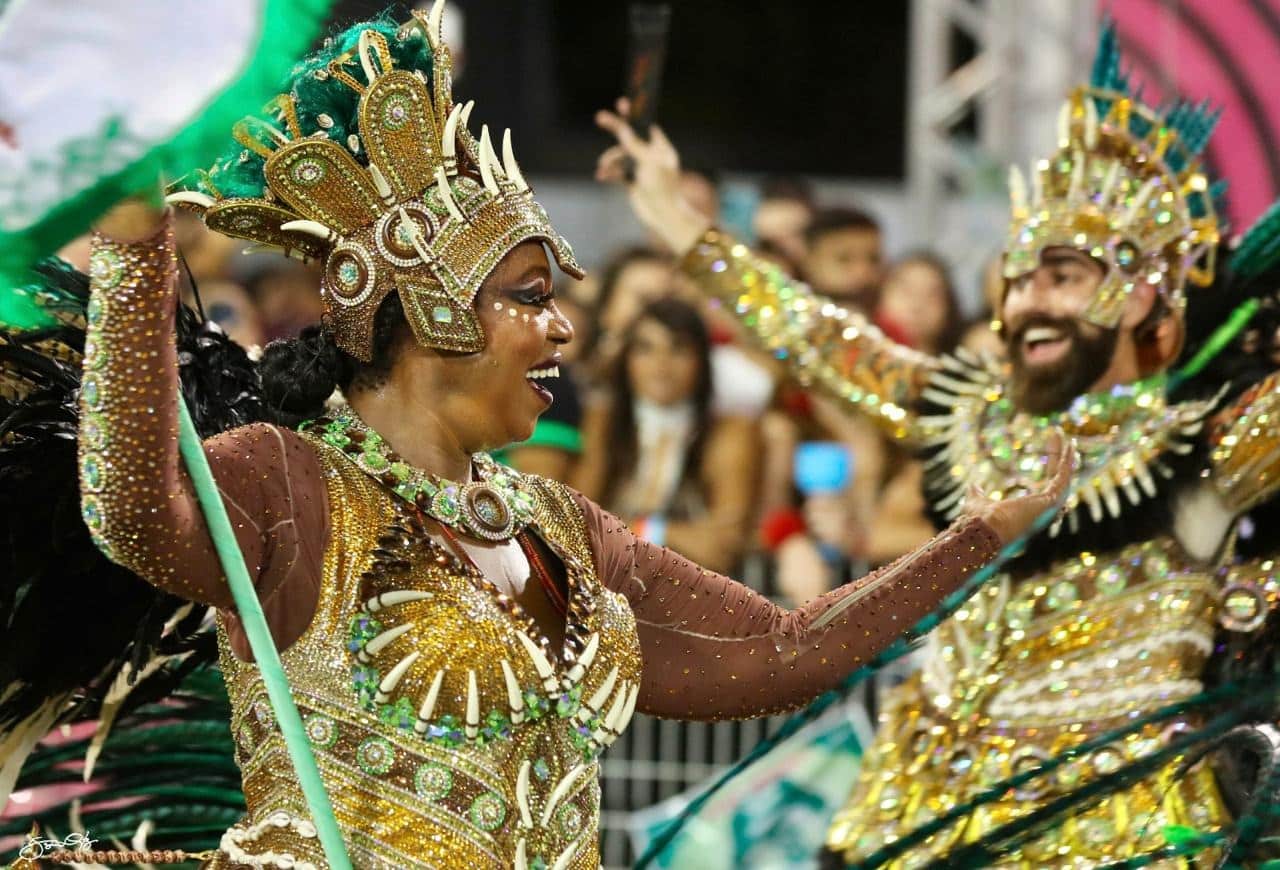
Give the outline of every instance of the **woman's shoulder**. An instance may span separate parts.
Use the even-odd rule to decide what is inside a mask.
[[[253,422],[214,435],[204,440],[205,451],[213,458],[246,464],[267,469],[287,470],[291,463],[300,461],[310,463],[316,462],[316,449],[311,441],[290,428],[266,422]]]

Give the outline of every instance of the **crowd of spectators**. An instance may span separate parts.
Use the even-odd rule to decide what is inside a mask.
[[[557,304],[575,326],[576,340],[563,349],[562,377],[552,385],[556,400],[529,441],[501,450],[499,458],[515,467],[567,481],[653,539],[719,571],[737,572],[747,556],[767,562],[770,594],[795,605],[916,547],[932,534],[920,493],[921,467],[870,425],[798,385],[777,361],[754,348],[730,316],[706,303],[657,244],[619,248],[584,282],[565,281],[557,290]],[[891,339],[931,353],[951,353],[960,345],[984,354],[1001,352],[987,315],[965,320],[947,263],[927,249],[890,256],[876,216],[851,205],[828,203],[803,179],[779,177],[760,183],[751,227],[755,249],[787,274],[871,320]],[[180,213],[176,230],[187,274],[185,298],[254,354],[273,339],[291,336],[323,315],[317,267],[269,256],[239,257],[240,243],[206,231],[198,220]],[[719,181],[711,172],[686,169],[682,187],[687,200],[714,220],[720,217]],[[989,311],[1001,291],[995,264],[980,280]],[[87,252],[74,245],[63,253],[75,262]]]

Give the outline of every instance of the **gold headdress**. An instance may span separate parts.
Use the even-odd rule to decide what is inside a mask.
[[[486,339],[472,307],[476,293],[497,262],[522,241],[547,242],[562,270],[576,278],[584,275],[568,243],[554,230],[515,162],[509,130],[504,134],[500,161],[485,125],[478,141],[466,129],[473,103],[455,104],[452,97],[451,58],[440,28],[443,0],[438,0],[429,17],[416,14],[395,36],[402,40],[427,38],[431,49],[432,87],[420,71],[395,68],[386,35],[373,28],[361,31],[357,49],[340,57],[320,71],[360,94],[355,129],[345,148],[321,130],[307,136],[301,129],[292,96],[283,95],[273,103],[286,129],[249,118],[233,131],[238,142],[264,158],[265,191],[261,197],[223,197],[206,174],[203,187],[213,193],[179,191],[169,200],[198,211],[209,228],[309,259],[325,260],[321,290],[337,345],[362,361],[371,361],[373,323],[378,306],[389,292],[397,290],[416,339],[425,346],[472,353],[483,348]],[[346,69],[358,63],[364,82]]]
[[[1012,167],[1009,181],[1012,217],[1005,249],[1004,278],[1013,280],[1035,269],[1045,248],[1061,246],[1083,250],[1103,265],[1107,272],[1083,317],[1090,322],[1113,329],[1119,321],[1126,299],[1140,281],[1153,285],[1179,317],[1185,308],[1185,285],[1207,286],[1211,281],[1220,228],[1208,180],[1200,169],[1198,155],[1217,117],[1179,103],[1163,116],[1137,102],[1121,89],[1090,86],[1077,89],[1059,112],[1056,153],[1032,167],[1030,193],[1019,167]]]

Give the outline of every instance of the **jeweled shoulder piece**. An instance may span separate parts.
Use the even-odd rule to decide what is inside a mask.
[[[246,159],[264,158],[261,197],[225,197],[219,192],[215,174],[201,173],[198,188],[171,193],[170,202],[198,211],[209,228],[308,260],[324,260],[321,292],[338,346],[364,362],[372,361],[373,318],[386,294],[397,290],[415,336],[422,345],[463,352],[480,351],[486,341],[472,307],[476,293],[497,262],[517,245],[531,240],[547,243],[563,271],[577,278],[584,275],[568,243],[555,231],[516,163],[509,129],[503,134],[500,160],[486,125],[477,141],[466,128],[474,103],[453,103],[450,54],[440,31],[443,0],[439,0],[427,19],[417,14],[394,35],[399,43],[425,39],[430,49],[430,69],[396,69],[388,37],[374,28],[362,32],[357,46],[320,69],[298,72],[290,92],[273,102],[278,123],[247,119],[233,131]],[[334,119],[319,113],[315,131],[303,131],[296,102],[299,79],[322,75],[359,95],[353,133],[343,143],[328,136]]]

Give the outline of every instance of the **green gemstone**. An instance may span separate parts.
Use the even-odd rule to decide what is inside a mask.
[[[436,493],[431,503],[431,513],[437,518],[447,523],[453,523],[457,521],[460,515],[460,508],[456,497],[447,490],[443,489]]]
[[[430,801],[438,801],[448,796],[453,787],[453,775],[451,770],[442,764],[434,763],[425,763],[419,767],[415,774],[414,781],[415,790],[418,795]]]
[[[1165,579],[1169,576],[1171,568],[1171,563],[1167,556],[1163,553],[1157,551],[1147,556],[1144,560],[1144,569],[1148,579],[1153,581]]]
[[[364,771],[371,775],[380,775],[386,773],[392,766],[394,762],[394,750],[392,744],[383,737],[374,736],[365,739],[357,748],[356,757],[357,762]]]
[[[82,501],[82,516],[89,529],[93,532],[100,531],[103,526],[103,519],[99,502],[96,497],[90,496],[85,496]]]
[[[500,827],[505,820],[507,811],[506,805],[501,796],[492,792],[487,792],[476,797],[472,803],[469,812],[470,819],[475,826],[486,831],[493,831]]]
[[[1099,574],[1096,581],[1096,587],[1099,593],[1105,595],[1113,595],[1122,591],[1126,586],[1127,578],[1123,569],[1116,565],[1110,565],[1103,569]]]
[[[83,483],[90,490],[95,492],[101,490],[102,480],[102,476],[100,458],[92,454],[85,456],[82,462],[81,470]]]
[[[95,296],[90,299],[86,312],[86,319],[88,324],[92,326],[98,324],[102,317],[103,310],[102,303],[99,297]]]
[[[1053,610],[1063,609],[1070,606],[1080,599],[1076,585],[1070,581],[1064,580],[1055,584],[1049,591],[1046,601],[1047,606]]]
[[[453,313],[451,309],[443,305],[436,305],[432,311],[432,317],[433,321],[443,324],[448,324],[452,322],[453,318]]]
[[[411,475],[411,468],[406,463],[400,462],[394,462],[389,465],[389,470],[398,482],[405,483]]]
[[[550,774],[549,766],[545,758],[539,756],[535,761],[532,767],[533,774],[541,781],[545,782],[548,778]]]
[[[305,720],[304,727],[310,743],[317,748],[328,748],[334,745],[339,737],[336,723],[329,717],[319,714],[313,714]]]
[[[563,695],[556,701],[556,713],[561,718],[568,718],[576,714],[580,706],[579,700],[569,695]]]
[[[387,469],[390,464],[388,460],[379,453],[370,450],[365,452],[363,456],[365,464],[371,469],[377,471],[381,471]]]
[[[82,418],[81,433],[81,441],[86,448],[93,449],[99,449],[104,443],[104,429],[101,416],[96,414],[87,414]]]
[[[111,249],[97,249],[90,258],[89,273],[96,286],[105,289],[113,288],[121,282],[124,272],[123,263],[119,253]]]
[[[97,378],[92,375],[86,375],[82,382],[81,395],[85,403],[89,408],[93,409],[97,408],[101,399],[101,391]]]
[[[354,260],[348,259],[342,262],[336,270],[338,279],[346,288],[354,287],[359,280],[360,276],[360,270],[358,265]]]

